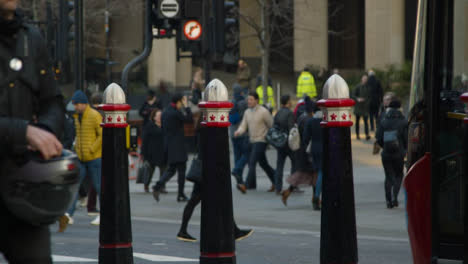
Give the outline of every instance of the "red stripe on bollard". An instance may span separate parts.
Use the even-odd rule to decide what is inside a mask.
[[[349,127],[353,126],[353,122],[351,121],[347,121],[331,122],[323,121],[320,123],[321,127]]]
[[[101,127],[108,128],[125,128],[129,125],[126,123],[101,123]]]
[[[132,247],[132,243],[116,243],[114,244],[102,244],[101,243],[100,248],[110,249],[121,248],[130,248]]]
[[[235,252],[228,252],[210,253],[206,253],[202,252],[201,255],[201,257],[212,258],[220,258],[235,257]]]
[[[228,127],[232,124],[229,122],[202,122],[201,125],[205,127]]]
[[[223,108],[231,108],[234,106],[233,103],[225,101],[218,102],[212,101],[208,101],[206,102],[201,102],[198,104],[199,108],[218,108],[216,109]]]
[[[355,105],[355,101],[353,99],[347,98],[343,98],[345,99],[322,99],[317,102],[317,106],[320,107],[351,107]]]
[[[131,108],[131,106],[127,104],[102,104],[98,106],[98,109],[104,111],[129,111]]]

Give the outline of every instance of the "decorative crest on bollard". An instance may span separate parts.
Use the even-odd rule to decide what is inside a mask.
[[[467,124],[468,124],[468,92],[463,93],[460,97],[461,99],[465,104],[465,111],[466,117],[464,119],[464,123]]]
[[[230,126],[229,117],[229,110],[233,107],[233,103],[228,101],[228,92],[226,87],[223,82],[218,79],[213,79],[207,86],[205,90],[203,98],[204,102],[200,102],[198,106],[202,109],[203,117],[202,126],[209,127],[226,127]]]
[[[318,101],[317,105],[323,109],[323,121],[321,122],[321,126],[326,127],[350,127],[353,125],[351,113],[351,108],[355,105],[355,101],[349,98],[349,88],[346,82],[342,77],[337,74],[333,74],[327,81],[324,86],[323,91],[323,99]]]
[[[126,99],[125,94],[122,88],[116,83],[113,83],[108,86],[104,92],[103,96],[103,100],[104,104],[100,105],[99,108],[100,110],[104,111],[103,121],[101,127],[124,128],[128,126],[127,121],[127,112],[131,109],[130,105],[126,104]]]

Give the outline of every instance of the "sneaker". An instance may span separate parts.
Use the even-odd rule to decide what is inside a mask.
[[[99,226],[100,224],[100,215],[98,215],[93,221],[92,220],[90,224],[92,225]]]
[[[87,207],[88,199],[88,197],[86,196],[84,197],[79,198],[79,206],[82,207]]]
[[[179,232],[177,235],[177,239],[182,241],[189,242],[196,242],[197,240],[197,239],[193,237],[186,232]]]
[[[88,216],[97,216],[101,213],[100,212],[96,210],[91,210],[93,211],[88,211]]]
[[[59,233],[64,232],[68,225],[72,225],[74,222],[71,216],[67,213],[63,214],[65,215],[60,216],[58,220],[59,224],[59,228],[58,231]]]
[[[239,230],[235,235],[235,240],[238,241],[242,240],[248,237],[254,232],[253,229],[248,229],[246,230]]]

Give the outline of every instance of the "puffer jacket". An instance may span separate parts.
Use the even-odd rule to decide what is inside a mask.
[[[76,136],[75,149],[80,161],[84,162],[91,161],[102,157],[102,129],[100,125],[102,121],[102,116],[98,111],[93,109],[88,105],[85,110],[81,118],[81,122],[78,114],[74,114],[75,125],[76,131]]]

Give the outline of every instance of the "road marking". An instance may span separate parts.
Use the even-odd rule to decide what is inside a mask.
[[[197,262],[200,260],[196,259],[192,259],[177,257],[168,256],[160,255],[156,255],[140,253],[133,253],[133,256],[139,258],[155,262]]]
[[[164,246],[168,244],[164,243],[152,243],[152,245],[157,246]]]
[[[95,259],[82,258],[76,257],[66,256],[56,255],[52,255],[53,262],[64,262],[68,263],[71,262],[96,262],[99,260]]]
[[[303,230],[295,229],[281,228],[277,228],[258,226],[248,226],[256,231],[281,234],[285,233],[289,235],[297,235],[295,234],[303,235],[301,234],[309,235],[320,238],[320,232],[318,231]],[[409,243],[409,238],[403,238],[383,236],[358,235],[357,238],[360,240],[372,240],[394,242],[398,242]],[[181,225],[179,220],[160,219],[149,217],[132,217],[132,220],[142,221],[156,223],[161,223]],[[190,223],[196,226],[200,226],[200,222],[194,221]]]

